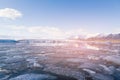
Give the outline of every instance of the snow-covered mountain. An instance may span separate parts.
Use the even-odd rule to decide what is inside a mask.
[[[90,40],[100,39],[104,40],[105,38],[105,40],[108,39],[108,40],[111,39],[115,40],[114,39],[120,40],[120,33],[116,34],[110,34],[106,35],[102,34],[96,35],[98,36],[87,38]]]

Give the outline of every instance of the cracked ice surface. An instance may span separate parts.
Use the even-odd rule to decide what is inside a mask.
[[[88,42],[70,42],[60,41],[54,42],[47,41],[46,43],[42,41],[42,43],[37,41],[37,42],[22,43],[10,44],[9,45],[5,44],[0,45],[0,80],[46,80],[120,80],[120,43],[113,43],[109,45],[107,42],[107,45],[104,41],[104,43]],[[49,43],[49,45],[46,44]]]

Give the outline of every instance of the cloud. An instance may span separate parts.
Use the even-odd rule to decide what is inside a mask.
[[[22,13],[19,11],[15,9],[9,8],[3,8],[5,9],[0,9],[0,17],[6,18],[14,20],[17,18],[18,18],[22,17]]]
[[[92,34],[89,34],[86,30],[82,29],[78,29],[64,30],[61,29],[56,27],[41,26],[23,26],[7,25],[9,26],[4,26],[4,27],[0,29],[0,35],[14,36],[14,39],[65,39],[70,37],[73,36],[81,35],[86,36],[92,36]]]
[[[26,26],[18,26],[12,25],[10,26],[11,25],[5,26],[4,27],[0,29],[0,34],[3,35],[14,36],[18,36],[17,39],[18,37],[22,39],[22,38],[26,39],[30,38],[28,39],[62,39],[66,37],[63,31],[60,29],[56,27],[52,27],[40,26],[28,26],[30,27]]]
[[[118,29],[113,29],[115,30],[111,33],[116,33],[114,34],[119,33],[120,33],[120,28],[116,28]]]
[[[64,32],[60,29],[55,27],[47,27],[37,26],[35,27],[30,27],[26,30],[28,30],[28,32],[32,33],[32,35],[38,36],[42,38],[53,38],[51,39],[58,38],[65,38]]]
[[[65,29],[63,30],[57,27],[43,26],[21,26],[17,25],[19,26],[15,25],[2,25],[2,27],[0,27],[0,31],[0,38],[4,38],[19,39],[62,39],[78,37],[78,36],[82,38],[86,38],[98,35],[100,33],[92,33],[84,29],[79,28],[77,29],[73,29],[65,30]],[[5,35],[3,36],[1,36],[1,35]],[[117,30],[119,31],[118,28]]]

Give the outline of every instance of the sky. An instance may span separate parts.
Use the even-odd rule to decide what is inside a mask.
[[[118,33],[120,32],[120,0],[0,0],[0,38],[22,39],[63,39],[67,38],[71,36],[75,36],[80,35],[89,37],[92,36],[99,34],[103,34]]]

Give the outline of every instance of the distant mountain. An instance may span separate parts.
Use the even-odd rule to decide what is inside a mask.
[[[6,39],[0,39],[0,43],[16,43],[18,41]]]
[[[120,39],[120,33],[118,34],[109,34],[107,37],[106,35],[106,39]]]
[[[100,34],[94,37],[91,37],[87,39],[90,40],[120,40],[120,33],[116,34],[110,34],[106,35]]]

